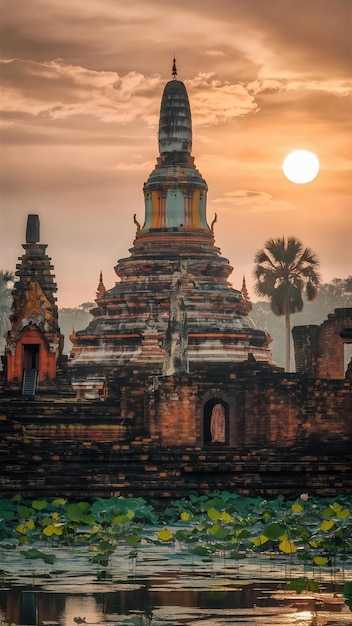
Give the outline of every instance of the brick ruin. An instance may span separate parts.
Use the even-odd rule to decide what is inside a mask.
[[[296,368],[296,372],[301,372],[313,378],[341,379],[345,377],[344,356],[344,347],[346,343],[352,343],[352,339],[351,308],[339,308],[329,315],[327,319],[320,326],[316,325],[294,327],[292,332],[294,341]]]
[[[286,373],[271,360],[269,335],[255,327],[250,318],[251,306],[245,284],[237,291],[228,281],[232,268],[213,242],[216,216],[209,227],[206,217],[206,184],[193,163],[190,107],[184,84],[174,79],[165,86],[161,107],[159,130],[159,155],[156,166],[144,186],[145,220],[141,225],[134,215],[136,234],[129,257],[119,261],[115,269],[119,279],[113,289],[106,289],[100,274],[93,319],[86,329],[71,334],[72,350],[69,360],[62,353],[63,339],[58,324],[53,268],[46,254],[46,245],[39,243],[39,217],[29,216],[24,250],[17,268],[13,308],[4,361],[5,369],[0,388],[0,455],[1,459],[0,494],[54,495],[87,496],[91,495],[134,494],[164,497],[186,495],[192,492],[231,489],[246,493],[299,495],[300,491],[313,491],[320,495],[352,492],[351,452],[352,427],[351,368],[344,372],[344,343],[352,343],[352,309],[336,309],[321,326],[297,327],[293,330],[297,373]],[[28,380],[27,370],[35,371],[35,382]]]

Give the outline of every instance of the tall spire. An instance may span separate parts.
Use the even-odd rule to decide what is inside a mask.
[[[173,162],[178,161],[184,161],[187,155],[191,155],[192,143],[192,125],[190,105],[186,88],[183,82],[177,80],[173,70],[173,79],[166,84],[162,98],[159,122],[159,132],[158,134],[160,155],[172,155]]]
[[[173,71],[173,79],[166,83],[162,97],[160,112],[158,137],[159,155],[156,166],[144,185],[145,207],[145,221],[143,227],[137,233],[138,238],[151,230],[164,228],[169,229],[174,233],[176,228],[206,231],[209,235],[209,229],[206,218],[206,202],[207,184],[195,166],[192,154],[192,123],[190,106],[187,91],[183,82],[176,79],[176,62],[174,58]]]

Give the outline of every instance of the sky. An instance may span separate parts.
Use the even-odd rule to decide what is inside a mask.
[[[135,236],[134,212],[141,223],[144,217],[143,184],[155,166],[158,150],[157,133],[161,97],[166,82],[171,79],[172,59],[176,56],[179,81],[184,81],[189,95],[193,125],[193,154],[196,166],[208,184],[208,224],[217,212],[214,241],[234,268],[230,281],[239,290],[245,274],[250,297],[254,301],[253,258],[268,238],[295,236],[318,255],[322,282],[352,274],[352,37],[352,0],[179,0],[173,3],[157,0],[2,0],[1,40],[1,157],[0,268],[14,270],[24,242],[27,214],[39,213],[42,243],[48,244],[47,252],[55,268],[59,307],[73,307],[94,299],[101,269],[106,288],[113,287],[117,279],[113,268],[119,259],[128,256]],[[316,153],[322,166],[314,182],[300,185],[288,181],[281,170],[284,157],[298,147]]]

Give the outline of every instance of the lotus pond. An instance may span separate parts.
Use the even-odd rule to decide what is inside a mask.
[[[352,624],[352,496],[322,499],[302,494],[297,500],[252,498],[226,492],[173,500],[166,505],[137,498],[112,497],[73,502],[64,498],[28,500],[18,496],[0,501],[0,623],[5,624],[35,624],[46,626],[71,626],[88,623],[110,626],[223,626],[236,623],[248,626],[334,626]]]

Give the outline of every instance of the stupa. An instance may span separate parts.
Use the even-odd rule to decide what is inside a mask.
[[[214,231],[216,214],[209,227],[206,214],[207,184],[195,166],[192,150],[192,126],[190,105],[185,84],[177,79],[176,63],[174,59],[172,78],[165,86],[161,102],[158,137],[159,151],[156,165],[144,185],[145,217],[142,226],[135,217],[136,233],[129,257],[119,260],[115,269],[119,280],[112,289],[105,289],[101,274],[96,297],[97,307],[91,311],[93,319],[86,329],[73,333],[70,338],[73,344],[70,362],[71,382],[77,392],[91,397],[102,392],[107,372],[113,368],[144,366],[146,375],[167,376],[188,372],[195,364],[241,362],[252,358],[259,362],[272,363],[269,345],[271,339],[265,332],[256,328],[249,316],[252,307],[244,284],[241,290],[235,290],[228,280],[233,268],[215,244]]]

